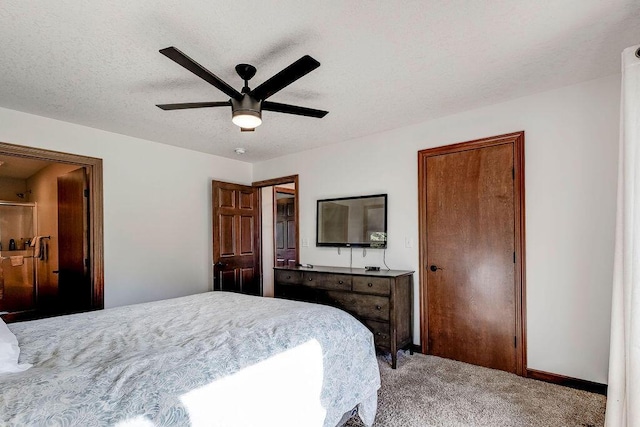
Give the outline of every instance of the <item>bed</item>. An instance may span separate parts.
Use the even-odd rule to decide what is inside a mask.
[[[342,424],[356,410],[366,425],[371,425],[375,416],[380,380],[372,334],[349,314],[334,308],[312,304],[224,292],[210,292],[193,296],[8,325],[20,344],[20,361],[34,365],[24,372],[0,375],[0,425],[125,426],[320,426],[331,427]]]

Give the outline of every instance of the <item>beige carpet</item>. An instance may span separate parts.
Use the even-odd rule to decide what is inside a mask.
[[[374,427],[470,426],[511,426],[554,427],[569,426],[592,427],[604,425],[605,396],[520,377],[505,372],[484,368],[432,356],[417,354],[411,356],[407,354],[401,356],[396,370],[392,370],[386,360],[379,356],[382,386],[379,391],[378,410]],[[359,419],[349,420],[345,426],[356,427],[363,426]]]

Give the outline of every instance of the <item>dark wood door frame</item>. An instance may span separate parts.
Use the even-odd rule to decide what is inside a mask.
[[[514,144],[514,186],[515,250],[516,254],[515,273],[516,305],[516,374],[526,376],[527,357],[526,348],[525,260],[525,191],[524,178],[525,174],[524,165],[524,131],[513,133],[418,151],[418,194],[419,216],[419,247],[420,265],[419,272],[420,294],[420,319],[421,347],[423,353],[429,354],[428,339],[428,329],[425,324],[428,317],[427,291],[428,285],[428,274],[424,274],[429,266],[423,265],[427,255],[427,223],[426,219],[427,211],[427,188],[425,184],[426,172],[426,162],[429,157],[434,156],[506,144]]]
[[[89,254],[91,289],[92,289],[91,310],[104,309],[104,248],[103,225],[103,180],[102,159],[43,149],[4,143],[0,142],[0,155],[55,162],[75,165],[86,168],[88,176],[89,192]]]
[[[266,180],[253,182],[252,187],[261,188],[293,183],[294,185],[294,192],[295,220],[296,224],[295,228],[296,250],[296,260],[300,262],[300,256],[299,221],[299,179],[297,174],[288,176]],[[275,253],[275,247],[274,249],[274,255]],[[260,193],[259,192],[261,198],[261,191]]]

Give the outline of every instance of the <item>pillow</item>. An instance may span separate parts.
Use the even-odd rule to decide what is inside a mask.
[[[31,367],[31,364],[18,364],[19,355],[20,351],[17,339],[13,333],[9,329],[2,319],[0,317],[0,374],[20,372],[25,370]]]

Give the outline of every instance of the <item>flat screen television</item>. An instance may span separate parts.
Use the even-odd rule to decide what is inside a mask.
[[[386,248],[387,240],[387,194],[380,194],[376,195],[317,200],[317,209],[316,246],[345,247]]]

